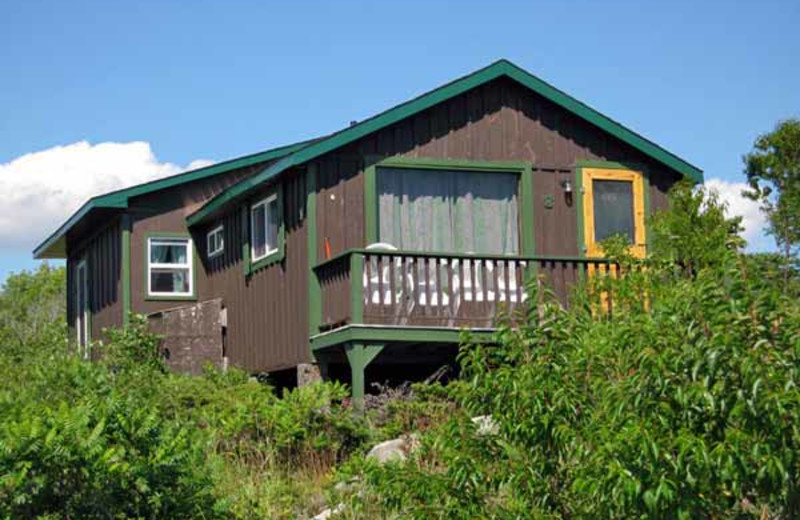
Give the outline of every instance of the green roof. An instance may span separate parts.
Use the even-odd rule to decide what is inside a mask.
[[[94,210],[102,208],[127,208],[129,200],[134,197],[213,176],[239,168],[279,158],[292,153],[314,141],[307,140],[222,162],[205,167],[108,193],[91,198],[54,232],[33,251],[34,258],[62,258],[66,256],[65,238],[68,231]]]
[[[302,147],[266,168],[261,172],[230,187],[213,198],[186,219],[190,226],[204,221],[229,202],[242,196],[252,189],[291,168],[302,164],[442,102],[501,77],[508,77],[617,138],[655,160],[696,182],[703,182],[703,173],[700,169],[649,140],[506,60],[500,60],[488,66],[338,132]]]

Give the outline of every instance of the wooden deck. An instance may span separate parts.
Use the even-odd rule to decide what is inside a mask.
[[[318,265],[315,270],[321,289],[322,322],[320,330],[327,331],[353,324],[471,328],[493,327],[500,311],[512,313],[530,304],[529,282],[534,279],[540,288],[552,291],[563,306],[570,305],[571,287],[588,273],[606,271],[609,267],[609,261],[603,258],[494,256],[395,251],[351,250]]]

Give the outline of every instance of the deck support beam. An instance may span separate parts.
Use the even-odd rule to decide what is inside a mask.
[[[351,342],[345,345],[345,349],[347,357],[351,370],[351,388],[354,407],[359,411],[363,410],[364,405],[365,385],[365,371],[368,364],[376,358],[384,348],[384,344],[376,343]]]

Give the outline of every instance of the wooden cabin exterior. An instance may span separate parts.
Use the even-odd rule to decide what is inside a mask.
[[[177,318],[164,319],[175,332],[176,357],[191,357],[196,350],[251,371],[274,373],[317,362],[324,376],[350,380],[357,395],[363,393],[366,367],[396,366],[407,372],[421,363],[435,364],[452,352],[462,328],[490,333],[498,310],[527,305],[526,280],[536,272],[566,305],[570,285],[589,267],[602,265],[595,242],[613,232],[627,233],[637,254],[646,254],[646,215],[667,206],[667,190],[683,176],[702,183],[701,170],[504,60],[329,136],[261,153],[93,199],[36,250],[36,257],[67,257],[69,293],[68,316],[78,343],[103,337],[102,328],[125,325],[128,312],[164,317],[177,310],[215,300],[220,309],[218,350],[198,347],[216,333],[204,333],[204,342],[192,336],[193,325]]]

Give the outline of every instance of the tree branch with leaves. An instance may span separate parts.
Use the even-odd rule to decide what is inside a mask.
[[[778,123],[773,131],[759,136],[754,143],[752,151],[743,157],[749,188],[742,193],[747,197],[760,202],[761,208],[767,215],[769,224],[768,233],[773,235],[787,265],[795,255],[800,244],[800,119],[792,118]]]

